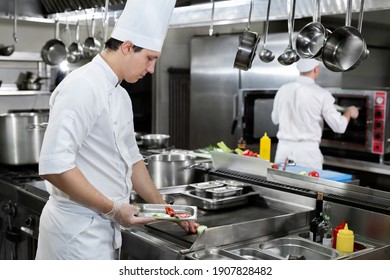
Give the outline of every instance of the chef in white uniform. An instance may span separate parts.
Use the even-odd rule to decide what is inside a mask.
[[[317,169],[322,169],[323,163],[323,157],[319,147],[322,135],[324,120],[335,133],[344,133],[351,118],[358,118],[358,110],[354,105],[347,108],[343,115],[337,111],[334,105],[335,100],[329,91],[325,90],[315,83],[320,73],[320,69],[319,62],[314,59],[300,59],[296,65],[300,73],[299,77],[293,82],[283,85],[278,91],[275,97],[273,106],[272,117],[273,123],[279,125],[279,129],[277,133],[278,143],[274,163],[283,163],[286,158],[294,161],[297,165]]]
[[[89,63],[71,72],[55,89],[50,98],[50,116],[42,147],[39,164],[39,173],[45,180],[50,197],[43,210],[40,221],[38,245],[36,259],[116,259],[122,242],[120,228],[154,221],[154,219],[137,217],[138,209],[129,203],[130,192],[134,190],[145,200],[150,203],[165,203],[150,177],[136,143],[133,121],[132,103],[126,90],[119,85],[122,80],[133,83],[142,78],[148,73],[153,73],[156,62],[159,58],[176,0],[128,0],[114,30],[103,51]],[[189,232],[196,232],[196,222],[184,222],[180,225]]]

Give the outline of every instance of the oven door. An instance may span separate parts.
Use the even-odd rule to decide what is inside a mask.
[[[336,100],[334,103],[344,108],[351,106],[355,106],[359,108],[359,115],[357,119],[351,119],[344,134],[334,133],[331,128],[325,123],[322,137],[321,146],[328,147],[332,147],[338,149],[344,149],[349,150],[371,152],[372,141],[371,137],[372,133],[372,125],[373,113],[371,109],[369,96],[361,95],[333,94]]]
[[[277,90],[257,90],[249,89],[247,90],[240,90],[239,95],[240,120],[241,122],[238,126],[240,130],[240,135],[245,139],[248,144],[258,144],[261,137],[266,133],[272,140],[272,138],[276,139],[276,135],[278,130],[278,126],[272,123],[271,114],[273,106],[273,103]]]

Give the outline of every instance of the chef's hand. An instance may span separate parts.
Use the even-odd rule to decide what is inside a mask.
[[[128,227],[132,225],[141,224],[145,224],[150,222],[157,221],[153,218],[137,217],[137,216],[139,212],[139,208],[135,206],[131,205],[127,203],[122,203],[114,202],[114,206],[110,213],[105,214],[104,216],[109,219],[109,220],[118,222],[121,226]]]
[[[351,106],[347,108],[346,112],[349,114],[350,118],[355,119],[358,117],[359,113],[358,108],[354,106]]]
[[[186,231],[190,233],[196,233],[199,226],[199,225],[196,221],[190,220],[189,221],[185,221],[179,222],[179,225]]]

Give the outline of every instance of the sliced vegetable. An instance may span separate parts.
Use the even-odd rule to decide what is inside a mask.
[[[308,174],[308,176],[314,177],[318,177],[316,178],[320,177],[319,173],[316,171],[310,171]]]
[[[305,176],[307,175],[307,172],[306,171],[302,171],[297,174]]]
[[[273,169],[279,169],[279,166],[276,164],[272,164],[271,167]]]
[[[203,231],[207,229],[208,227],[204,225],[199,225],[197,229],[197,233],[199,236],[202,232],[203,234]]]
[[[166,213],[172,217],[174,217],[176,214],[174,210],[170,207],[169,206],[165,206]]]
[[[218,142],[217,145],[222,151],[227,153],[231,153],[233,151],[222,141],[220,142]]]
[[[243,155],[248,156],[258,157],[258,154],[248,149],[244,151]]]
[[[238,148],[235,149],[236,154],[241,155],[245,154],[244,153],[244,151],[242,149]]]

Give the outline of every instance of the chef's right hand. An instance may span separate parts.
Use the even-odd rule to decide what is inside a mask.
[[[351,106],[347,108],[347,112],[349,112],[349,114],[352,119],[356,119],[358,117],[359,113],[358,108],[354,106]]]
[[[114,218],[119,224],[125,227],[128,227],[132,225],[140,224],[144,224],[155,221],[155,218],[136,217],[139,212],[139,208],[133,205],[126,203],[119,203],[115,213]]]

